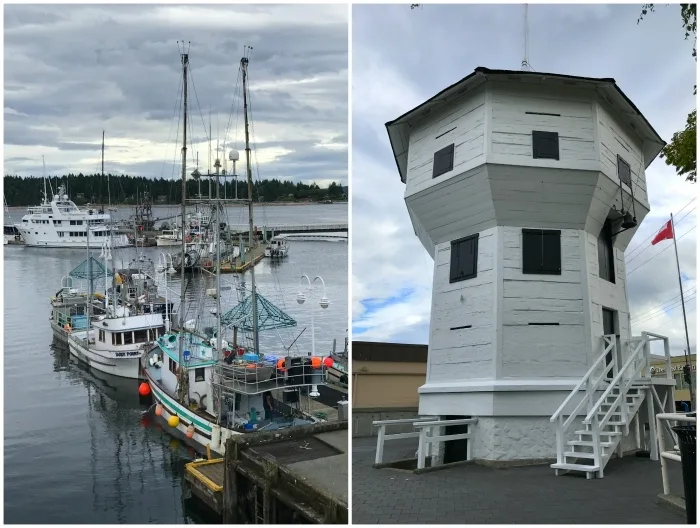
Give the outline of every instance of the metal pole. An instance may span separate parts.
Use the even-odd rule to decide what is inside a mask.
[[[245,145],[247,170],[248,192],[249,220],[249,248],[253,251],[251,267],[252,305],[254,348],[256,354],[259,350],[259,338],[257,324],[258,320],[257,307],[257,299],[254,266],[255,266],[255,253],[253,249],[253,238],[254,234],[253,215],[253,186],[252,181],[251,158],[249,139],[248,106],[246,85],[248,58],[244,57],[241,60],[244,107],[245,135]]]
[[[685,332],[686,342],[688,354],[690,354],[690,348],[688,331],[686,313],[684,299],[682,282],[678,255],[674,222],[672,212],[671,214],[671,222],[677,268],[679,285],[681,298],[681,302]],[[689,388],[691,403],[691,412],[695,407],[695,402],[692,384],[692,370],[691,372],[691,383],[689,384]],[[688,360],[686,356],[686,364]]]
[[[186,290],[185,275],[185,256],[186,224],[185,220],[186,210],[186,178],[187,124],[187,77],[188,57],[188,53],[182,53],[181,58],[183,66],[183,136],[182,159],[182,197],[181,201],[182,231],[181,285],[180,298],[179,321],[179,334],[180,332],[178,362],[179,370],[179,380],[178,384],[179,392],[179,400],[184,403],[187,389],[183,383],[186,378],[186,370],[184,366],[184,311]]]

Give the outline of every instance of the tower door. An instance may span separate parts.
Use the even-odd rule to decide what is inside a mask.
[[[464,461],[467,459],[467,447],[468,439],[461,439],[444,442],[444,451],[443,464]],[[445,435],[455,435],[469,432],[467,423],[462,425],[445,426]],[[470,418],[469,416],[446,416],[445,420],[452,420]]]
[[[616,335],[615,326],[615,311],[605,308],[602,309],[603,331],[603,335]],[[606,366],[609,366],[613,361],[613,355],[611,350],[606,356]],[[610,379],[614,378],[612,369],[607,372],[606,379]]]

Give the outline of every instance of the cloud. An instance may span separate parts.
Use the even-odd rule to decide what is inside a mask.
[[[514,5],[427,5],[413,11],[406,5],[356,5],[353,9],[352,193],[353,197],[353,331],[359,339],[428,343],[433,262],[415,236],[403,199],[405,187],[400,181],[384,125],[480,67],[519,69],[522,58],[523,7]],[[630,5],[540,5],[529,6],[530,33],[529,62],[536,71],[596,77],[613,77],[666,141],[685,124],[687,113],[695,108],[696,65],[691,55],[692,41],[684,40],[678,6],[661,7],[637,25],[641,7]],[[635,334],[645,330],[670,336],[673,353],[683,353],[685,337],[681,307],[672,300],[680,295],[673,248],[664,250],[670,241],[651,247],[650,240],[672,213],[678,213],[696,194],[696,188],[675,175],[674,169],[658,159],[647,169],[647,181],[652,210],[638,230],[627,252],[629,300]],[[686,299],[691,346],[694,350],[696,327],[694,290],[696,279],[695,201],[678,216],[678,248]]]
[[[4,127],[6,172],[21,175],[41,175],[41,154],[58,173],[91,173],[99,165],[102,131],[106,131],[105,170],[157,178],[172,171],[182,134],[179,100],[182,75],[177,39],[190,39],[189,124],[191,166],[198,152],[200,169],[209,163],[208,137],[211,114],[212,158],[216,156],[216,144],[235,144],[242,151],[243,133],[241,110],[239,63],[246,44],[253,47],[249,66],[250,108],[253,119],[251,131],[261,178],[347,181],[347,142],[332,140],[347,137],[348,61],[348,9],[342,5],[70,5],[9,5],[5,7]]]

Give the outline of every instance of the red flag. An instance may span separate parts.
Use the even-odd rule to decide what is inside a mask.
[[[670,219],[666,224],[657,234],[652,240],[651,244],[654,245],[663,240],[670,239],[674,238],[673,232],[673,228]]]

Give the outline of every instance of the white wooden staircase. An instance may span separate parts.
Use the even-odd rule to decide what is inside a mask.
[[[614,453],[622,456],[622,439],[630,434],[630,425],[645,398],[652,397],[649,338],[645,334],[641,337],[633,337],[618,350],[616,335],[603,336],[603,351],[583,378],[550,419],[556,426],[557,450],[557,462],[551,465],[557,475],[572,471],[585,473],[587,478],[603,478],[603,470]],[[611,354],[612,362],[605,361]]]

